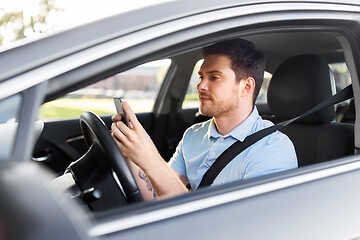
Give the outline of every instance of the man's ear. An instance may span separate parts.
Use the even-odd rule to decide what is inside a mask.
[[[255,79],[251,77],[247,77],[249,78],[245,78],[240,81],[240,84],[242,84],[241,89],[241,95],[242,97],[246,96],[250,94],[252,97],[255,87]]]

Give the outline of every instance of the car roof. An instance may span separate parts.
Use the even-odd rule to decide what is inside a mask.
[[[202,0],[196,1],[188,0],[168,2],[116,15],[92,22],[63,31],[46,35],[36,40],[30,40],[20,41],[9,48],[4,48],[0,53],[2,57],[0,59],[0,82],[23,72],[65,56],[71,53],[77,52],[106,41],[162,23],[197,14],[207,12],[239,6],[260,4],[269,2],[264,0],[244,0],[240,2],[236,0],[224,0],[220,2],[215,0]],[[341,1],[337,0],[325,0],[309,1],[303,1],[303,3],[310,2],[353,4],[359,6],[360,4],[354,0]],[[273,2],[288,2],[284,0],[271,1]]]

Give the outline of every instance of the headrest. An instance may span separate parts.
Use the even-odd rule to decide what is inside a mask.
[[[276,118],[283,120],[287,120],[300,115],[317,105],[326,99],[332,96],[331,71],[326,61],[320,57],[315,55],[302,55],[298,56],[292,57],[283,62],[275,72],[269,84],[267,98],[269,106]],[[298,122],[315,123],[321,123],[333,121],[335,114],[335,110],[333,106],[317,112],[312,115],[298,121]]]

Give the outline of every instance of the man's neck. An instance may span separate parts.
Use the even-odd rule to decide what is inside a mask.
[[[216,126],[217,130],[220,134],[225,135],[229,133],[243,122],[249,117],[253,110],[253,106],[252,108],[249,108],[243,109],[232,114],[230,113],[225,116],[218,117],[214,117],[214,122]]]

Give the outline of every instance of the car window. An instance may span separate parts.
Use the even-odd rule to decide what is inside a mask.
[[[63,119],[78,118],[83,111],[92,111],[99,115],[110,115],[116,112],[112,97],[115,96],[121,97],[129,103],[135,113],[151,111],[157,95],[166,73],[171,63],[171,59],[163,59],[140,65],[134,68],[107,78],[96,83],[68,94],[63,97],[51,102],[42,105],[39,112],[39,119],[49,121]]]
[[[337,92],[341,90],[347,86],[351,84],[351,76],[349,71],[345,63],[341,62],[343,63],[337,63],[329,64],[329,66],[333,74],[335,82]]]
[[[264,72],[264,79],[259,93],[257,98],[255,102],[255,104],[267,104],[267,92],[270,81],[271,77],[272,79],[272,74],[268,72]]]
[[[17,130],[17,121],[22,99],[21,95],[18,94],[11,97],[1,100],[0,101],[0,147],[0,160],[5,160],[9,159],[11,152],[14,143]]]
[[[192,73],[187,91],[182,106],[183,109],[196,108],[200,107],[199,106],[198,96],[197,91],[197,84],[199,83],[199,79],[198,72],[202,63],[203,63],[203,58],[196,63]],[[270,79],[271,79],[272,75],[271,73],[265,71],[264,76],[264,81],[263,83],[257,99],[255,104],[262,103],[267,103],[267,91]]]
[[[199,106],[198,96],[197,91],[197,85],[199,82],[199,77],[198,73],[202,64],[204,60],[202,59],[195,64],[195,65],[193,70],[185,97],[184,102],[183,100],[182,108],[185,109],[194,108],[198,108]]]

